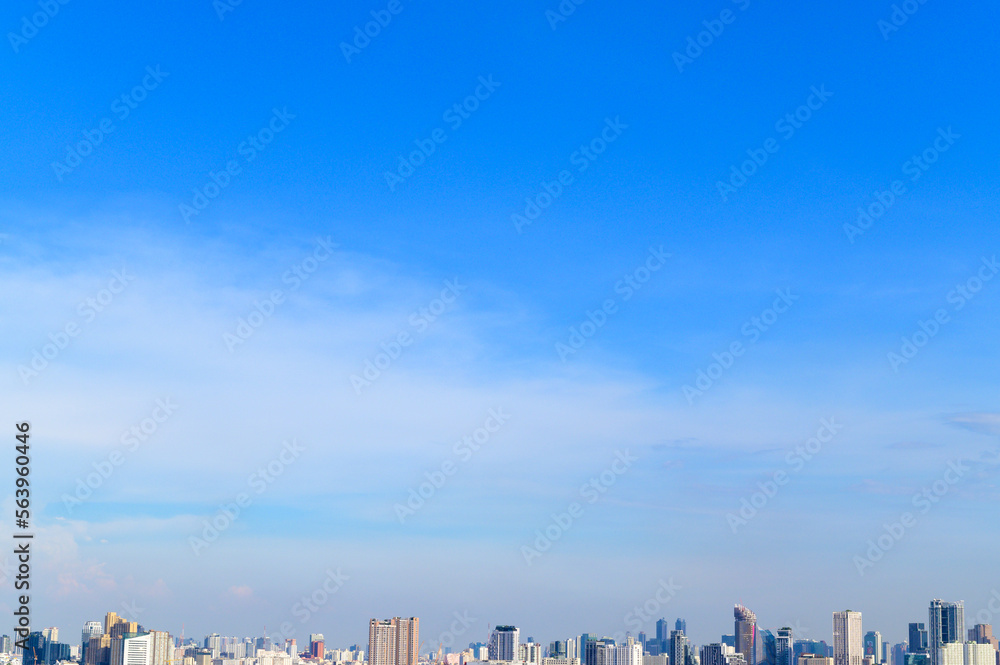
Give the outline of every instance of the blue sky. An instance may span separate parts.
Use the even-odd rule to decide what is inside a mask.
[[[657,615],[685,617],[696,644],[731,631],[731,603],[742,600],[770,627],[792,624],[807,638],[830,639],[830,612],[851,607],[891,641],[902,640],[906,622],[924,619],[929,598],[965,599],[969,621],[991,598],[1000,414],[995,343],[998,168],[996,6],[929,0],[884,38],[893,3],[778,4],[719,1],[676,7],[588,0],[552,28],[556,1],[489,5],[408,3],[349,62],[340,46],[388,3],[278,4],[246,0],[222,15],[206,1],[118,6],[67,2],[35,33],[21,31],[40,5],[19,0],[0,10],[6,40],[0,89],[5,159],[0,164],[3,401],[9,422],[28,418],[34,427],[38,621],[68,630],[133,602],[142,624],[179,633],[258,634],[287,622],[300,642],[317,630],[335,645],[361,641],[370,616],[419,615],[429,649],[459,611],[478,618],[457,643],[483,640],[490,624],[513,623],[540,640],[635,629],[630,613],[669,579],[681,587]],[[243,492],[250,500],[235,522],[196,555],[189,539]],[[861,576],[855,559],[908,510],[917,521]],[[527,564],[523,549],[575,502],[582,510],[547,551]],[[728,518],[778,471],[788,481],[735,533]],[[350,578],[302,622],[294,604],[321,586],[329,568]],[[513,217],[565,172],[571,177],[537,219],[517,229]],[[445,466],[453,472],[402,524],[395,507]],[[258,493],[252,477],[293,439],[304,448]],[[428,140],[435,150],[391,189],[385,175]],[[808,459],[788,456],[832,418],[841,429]],[[79,505],[65,500],[118,450],[114,470]],[[905,364],[889,358],[933,320],[942,309],[936,331]],[[69,325],[78,331],[33,375],[22,369]],[[894,187],[886,212],[860,234],[844,229]],[[768,159],[723,198],[718,185],[751,158]],[[491,408],[510,415],[474,449],[455,443],[487,426]],[[225,186],[198,214],[182,214],[214,175]],[[717,34],[681,70],[673,57],[713,26]],[[573,353],[559,351],[589,319],[604,321]],[[76,165],[65,160],[97,130],[103,137]],[[148,439],[130,447],[121,436],[146,421]],[[944,492],[932,505],[913,498],[937,481]],[[717,375],[702,394],[687,398],[701,371]],[[370,385],[358,385],[367,361],[384,365]],[[613,481],[597,496],[580,488],[603,474]],[[459,124],[448,111],[479,92]],[[624,451],[638,459],[616,474],[613,460]],[[398,357],[378,359],[402,335]],[[165,419],[157,399],[177,404]]]

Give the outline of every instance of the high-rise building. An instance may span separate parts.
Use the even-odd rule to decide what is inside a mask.
[[[719,643],[706,644],[700,648],[700,665],[727,665],[726,656],[726,645]]]
[[[104,633],[102,623],[98,621],[87,621],[83,627],[81,637],[81,642],[80,663],[87,663],[87,651],[91,638],[100,636]]]
[[[419,642],[419,618],[415,617],[405,618],[395,617],[389,620],[371,619],[369,627],[369,665],[417,665]]]
[[[310,634],[310,656],[315,659],[324,660],[325,642],[323,634]]]
[[[932,654],[936,653],[938,660],[941,665],[964,665],[965,656],[964,645],[960,642],[948,642],[931,649]],[[923,655],[916,655],[917,658],[927,658]]]
[[[542,653],[542,649],[540,644],[534,643],[530,637],[528,642],[520,643],[518,647],[518,661],[532,665],[541,665]]]
[[[110,665],[110,648],[112,639],[110,635],[105,634],[91,637],[87,648],[85,665]]]
[[[669,653],[669,648],[668,644],[669,640],[669,625],[665,618],[661,618],[655,623],[656,631],[656,639],[659,644],[659,649],[658,653]]]
[[[892,665],[904,665],[905,660],[905,656],[908,650],[908,643],[897,643],[892,648]]]
[[[519,631],[517,627],[509,625],[496,626],[491,633],[488,645],[488,654],[489,660],[513,661],[518,657],[519,639]]]
[[[756,665],[774,665],[776,661],[776,639],[774,635],[770,630],[757,628],[754,653]]]
[[[675,629],[680,631],[686,634],[686,620],[681,618],[677,618],[675,622]]]
[[[598,639],[588,635],[584,657],[583,661],[592,665],[609,665],[609,661],[615,656],[609,653],[608,649],[615,646],[615,642],[612,638],[605,637]]]
[[[863,655],[862,616],[860,612],[848,610],[841,612],[834,612],[833,617],[834,665],[862,665]]]
[[[755,655],[756,635],[756,617],[754,613],[744,606],[739,604],[734,607],[735,631],[735,649],[744,656],[747,665],[756,665]],[[671,665],[679,665],[672,661],[671,661]]]
[[[573,638],[569,638],[566,642],[566,656],[568,659],[579,658],[580,656],[577,640]]]
[[[557,640],[550,643],[549,652],[549,657],[554,658],[567,658],[567,654],[566,641]]]
[[[793,630],[789,627],[783,627],[778,629],[775,641],[775,665],[795,665]]]
[[[169,661],[173,658],[173,641],[169,633],[165,631],[154,631],[148,633],[152,649],[150,657],[150,661],[151,665],[169,665]]]
[[[153,665],[153,636],[148,632],[146,635],[117,638],[112,639],[111,665]]]
[[[12,640],[10,636],[5,634],[5,635],[0,636],[0,653],[9,654],[13,653],[13,644]]]
[[[672,665],[691,665],[690,642],[686,635],[680,630],[672,630],[670,636],[670,641],[669,645],[670,649],[668,653],[669,661]]]
[[[623,644],[618,644],[612,647],[613,652],[608,665],[643,665],[643,657],[641,645],[632,636],[627,636]]]
[[[112,627],[118,623],[124,621],[124,619],[120,617],[114,612],[107,612],[104,622],[104,634],[110,635]]]
[[[964,644],[964,665],[995,665],[996,661],[996,650],[992,644],[969,641]]]
[[[993,635],[992,626],[989,624],[977,624],[970,629],[968,634],[969,640],[981,644],[991,644],[995,652],[995,657],[996,665],[1000,665],[1000,641]]]
[[[397,663],[394,665],[417,665],[419,654],[419,618],[415,617],[403,618],[397,617],[394,619],[397,623]]]
[[[863,645],[864,645],[864,655],[873,657],[876,664],[882,660],[882,638],[879,631],[870,631],[865,633]]]
[[[923,653],[927,653],[928,641],[928,635],[924,623],[910,623],[909,626],[907,652],[916,654]]]
[[[947,644],[964,642],[966,634],[964,624],[964,606],[962,600],[957,603],[934,599],[930,603],[928,614],[928,647],[931,665],[949,665],[942,661],[945,656],[950,659],[954,659],[954,654],[950,652],[946,654],[942,651],[942,647]]]
[[[833,665],[833,658],[812,653],[803,653],[797,657],[797,665]]]

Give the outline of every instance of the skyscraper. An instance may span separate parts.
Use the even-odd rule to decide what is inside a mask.
[[[794,665],[795,661],[794,654],[794,643],[793,632],[790,627],[783,627],[778,629],[775,644],[775,665]]]
[[[756,665],[755,655],[756,635],[756,615],[743,605],[738,604],[734,608],[736,651],[743,655],[747,665]],[[670,665],[678,665],[672,661]]]
[[[519,631],[517,627],[509,625],[496,626],[491,633],[488,648],[488,656],[489,660],[513,661],[517,659],[518,655],[519,639]],[[373,662],[369,665],[375,665]],[[415,662],[411,665],[416,665]]]
[[[146,635],[130,637],[120,638],[121,651],[120,655],[116,652],[112,652],[112,665],[146,665],[153,665],[153,638],[151,633]],[[113,640],[113,643],[118,640]]]
[[[725,645],[718,643],[703,645],[700,650],[700,665],[726,665],[725,649]]]
[[[415,617],[405,618],[395,617],[388,620],[371,619],[369,625],[369,648],[368,659],[369,665],[416,665],[418,660],[419,638],[419,618]]]
[[[989,644],[994,648],[996,665],[1000,665],[1000,641],[993,635],[992,626],[988,624],[976,624],[973,628],[969,629],[968,640],[981,644]]]
[[[882,638],[879,631],[868,631],[864,637],[864,655],[874,657],[874,662],[880,662],[882,659]]]
[[[774,665],[776,661],[776,639],[774,635],[770,630],[757,628],[756,633],[756,642],[754,652],[756,665]]]
[[[589,636],[586,645],[585,651],[583,655],[583,663],[591,665],[609,665],[608,661],[610,657],[608,649],[614,647],[615,643],[613,639],[605,637],[600,639]]]
[[[680,631],[686,634],[686,621],[681,618],[677,618],[675,622],[675,629]]]
[[[101,622],[97,621],[89,621],[83,626],[81,637],[81,644],[80,663],[87,663],[86,654],[91,637],[100,637],[103,633],[103,626]]]
[[[669,653],[669,648],[668,644],[669,640],[669,630],[668,623],[665,618],[661,618],[656,623],[656,639],[659,644],[659,649],[658,653]]]
[[[978,643],[969,641],[964,644],[964,665],[995,665],[996,659],[996,651],[992,645],[988,643]]]
[[[672,630],[670,636],[670,640],[669,661],[671,665],[688,665],[691,661],[689,640],[685,634],[679,630]]]
[[[928,638],[925,623],[910,623],[909,628],[908,645],[907,649],[909,653],[927,653]]]
[[[520,643],[518,647],[518,661],[531,665],[541,665],[542,655],[542,649],[540,644],[534,643],[529,636],[528,642]]]
[[[962,600],[956,603],[933,599],[930,603],[929,609],[928,636],[928,647],[931,665],[945,665],[942,661],[942,648],[945,644],[958,643],[964,643],[966,634],[964,624],[964,606]]]
[[[833,617],[834,665],[862,665],[864,653],[862,631],[862,616],[860,612],[847,610],[842,612],[834,612]]]
[[[316,633],[318,634],[310,634],[310,656],[316,659],[323,660],[325,653],[325,642],[323,634]]]
[[[906,643],[896,643],[892,649],[892,665],[904,665],[905,660],[905,656],[910,646]]]

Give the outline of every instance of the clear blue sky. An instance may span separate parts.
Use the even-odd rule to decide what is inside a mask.
[[[0,161],[3,399],[6,421],[30,419],[35,431],[36,617],[74,635],[81,624],[134,601],[146,626],[190,634],[257,634],[289,622],[300,643],[317,630],[334,645],[362,641],[369,616],[421,615],[429,649],[459,611],[478,618],[457,643],[482,640],[490,624],[514,623],[539,640],[636,629],[632,609],[654,596],[662,578],[682,587],[657,614],[685,617],[696,644],[731,631],[731,604],[742,599],[767,626],[798,625],[806,637],[830,639],[830,611],[860,608],[866,626],[898,642],[908,621],[924,620],[929,598],[965,599],[970,622],[995,590],[998,404],[996,333],[1000,284],[991,261],[999,252],[996,4],[929,0],[892,30],[893,3],[698,2],[679,6],[588,0],[557,22],[558,3],[244,2],[224,11],[210,1],[109,4],[70,1],[48,18],[37,3],[18,0],[0,9],[0,118],[4,159]],[[235,523],[196,556],[189,539],[243,491],[249,500]],[[916,521],[862,576],[855,558],[909,510]],[[294,604],[320,586],[329,567],[350,577],[326,604],[302,620]],[[788,479],[745,525],[726,518],[778,471]],[[522,550],[575,502],[581,508],[549,550],[535,559]],[[178,404],[143,442],[123,443],[122,433],[155,415],[157,398]],[[430,474],[451,472],[412,516],[395,509]],[[304,447],[271,483],[251,474],[279,456],[286,438]],[[794,452],[827,418],[843,427],[808,460]],[[66,502],[97,464],[115,468],[80,505]],[[374,12],[386,25],[345,55]],[[511,218],[526,213],[527,198],[547,206],[529,225]],[[454,443],[488,425],[479,449]],[[603,472],[611,487],[580,491]],[[942,497],[912,498],[937,481]],[[878,217],[855,229],[861,206]]]

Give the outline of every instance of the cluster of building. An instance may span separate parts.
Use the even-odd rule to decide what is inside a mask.
[[[759,627],[754,613],[742,605],[734,606],[734,633],[722,635],[719,642],[697,646],[688,639],[686,621],[678,618],[671,629],[665,618],[655,623],[655,636],[644,633],[615,638],[587,633],[542,645],[529,636],[523,640],[516,625],[493,626],[486,643],[476,642],[456,651],[451,643],[434,645],[422,655],[418,617],[369,620],[368,652],[356,645],[343,649],[326,649],[323,634],[310,634],[308,649],[300,652],[294,638],[274,645],[269,637],[243,638],[207,635],[201,643],[173,637],[165,631],[149,630],[110,611],[102,622],[90,621],[84,625],[79,646],[59,642],[56,627],[30,633],[21,647],[7,636],[0,637],[0,665],[419,665],[432,663],[444,665],[1000,665],[1000,645],[989,624],[979,623],[966,630],[963,602],[930,601],[927,621],[908,624],[908,641],[891,645],[876,631],[862,632],[862,613],[850,610],[833,613],[833,643],[796,638],[791,627],[780,627],[775,632]]]
[[[299,653],[295,639],[286,639],[282,645],[271,644],[271,638],[227,637],[214,633],[206,636],[200,645],[192,639],[174,638],[167,631],[147,630],[136,622],[127,620],[110,611],[103,621],[89,621],[83,627],[80,645],[73,645],[59,642],[57,627],[30,633],[22,647],[5,635],[0,638],[0,665],[294,665],[307,661],[335,665],[363,665],[366,653],[356,646],[341,650],[326,650],[322,633],[310,635],[309,651]]]
[[[758,626],[756,615],[744,605],[734,606],[734,632],[721,636],[719,642],[696,646],[689,640],[684,619],[677,619],[672,630],[665,619],[657,620],[655,637],[642,632],[617,639],[584,633],[565,640],[553,641],[545,649],[531,638],[521,643],[518,629],[513,626],[495,626],[487,644],[475,643],[457,653],[431,654],[428,658],[450,665],[464,665],[481,662],[490,665],[516,664],[521,665],[1000,665],[1000,647],[990,625],[981,622],[966,631],[963,602],[930,601],[927,623],[909,623],[907,642],[892,644],[884,642],[879,631],[862,631],[862,613],[850,610],[833,613],[833,646],[823,641],[796,639],[791,627],[782,627],[773,632]],[[414,663],[393,662],[376,665],[410,665]]]

